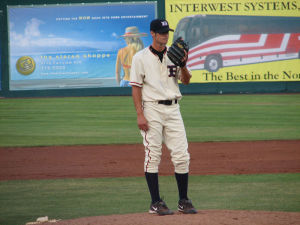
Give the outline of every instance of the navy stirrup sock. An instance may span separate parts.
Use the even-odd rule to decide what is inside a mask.
[[[158,201],[160,201],[159,187],[158,182],[158,173],[151,173],[145,172],[145,176],[147,181],[148,186],[152,201],[152,203],[154,203]]]
[[[181,200],[184,199],[188,199],[187,193],[188,189],[188,173],[182,174],[175,173],[175,175],[177,183],[179,195],[179,199]]]

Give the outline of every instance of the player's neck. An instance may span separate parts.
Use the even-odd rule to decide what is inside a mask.
[[[166,46],[165,49],[162,51],[158,51],[154,49],[152,45],[150,47],[151,52],[159,57],[160,61],[162,62],[163,61],[163,57],[165,53],[167,50]]]
[[[150,47],[150,49],[153,53],[158,55],[161,54],[163,55],[167,50],[167,49],[165,46],[163,50],[159,51],[154,48],[152,44]]]

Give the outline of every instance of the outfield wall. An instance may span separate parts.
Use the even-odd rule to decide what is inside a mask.
[[[148,30],[149,22],[154,18],[167,18],[174,30],[183,19],[191,21],[187,28],[177,28],[174,34],[190,33],[198,28],[204,33],[204,25],[211,27],[213,32],[222,28],[214,29],[213,22],[199,22],[199,26],[193,27],[195,20],[190,20],[194,15],[208,19],[209,18],[225,20],[229,15],[239,16],[238,20],[245,19],[245,24],[236,23],[235,27],[251,23],[259,25],[258,21],[265,21],[266,15],[275,20],[280,16],[285,16],[282,20],[300,21],[300,2],[284,0],[276,4],[272,1],[263,4],[258,1],[252,3],[242,0],[232,3],[221,1],[192,0],[188,2],[181,0],[140,1],[102,1],[86,0],[82,1],[74,0],[69,1],[47,0],[4,0],[0,2],[1,48],[0,97],[36,97],[59,96],[98,96],[131,95],[131,87],[120,87],[116,76],[118,56],[118,49],[125,47],[126,29],[134,25],[139,29],[138,34],[143,43],[144,47],[150,45],[152,40]],[[230,59],[228,67],[223,57],[223,68],[218,68],[214,71],[198,58],[208,58],[213,56],[191,56],[189,65],[192,70],[192,82],[189,86],[179,85],[183,94],[228,94],[251,93],[300,93],[300,51],[292,53],[291,48],[300,48],[300,28],[291,26],[295,35],[287,34],[288,30],[276,27],[282,34],[282,44],[280,35],[266,34],[258,36],[257,45],[273,46],[270,52],[275,52],[277,43],[282,50],[284,46],[289,52],[280,52],[273,55],[250,57],[252,61],[246,62],[246,53],[254,55],[253,51],[265,52],[267,49],[249,50],[249,46],[253,46],[257,43],[231,43],[235,39],[243,35],[223,33],[219,38],[224,42],[228,37],[232,38],[230,47],[248,44],[246,49],[238,49],[242,56],[236,60]],[[214,38],[198,44],[190,40],[193,45],[192,53],[207,43],[213,43]],[[230,29],[237,20],[224,27],[225,32]],[[291,47],[287,38],[294,38],[295,44]],[[244,35],[244,39],[255,39],[256,35],[248,36]],[[219,46],[214,49],[214,55],[218,55]],[[170,37],[170,45],[173,40],[173,33]],[[222,43],[223,48],[228,48]],[[200,40],[202,37],[195,36]],[[225,54],[234,54],[231,52]]]

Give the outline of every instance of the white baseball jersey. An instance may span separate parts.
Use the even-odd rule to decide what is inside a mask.
[[[178,82],[181,72],[180,68],[174,65],[169,59],[165,53],[163,57],[163,61],[161,62],[158,56],[153,53],[150,49],[150,47],[147,47],[134,55],[132,62],[130,77],[130,86],[137,86],[142,88],[142,99],[144,102],[149,101],[167,100],[180,99],[182,96],[179,89]]]

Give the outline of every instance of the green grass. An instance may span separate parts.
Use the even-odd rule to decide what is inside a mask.
[[[54,98],[20,99],[0,99],[0,146],[35,146],[58,145],[95,144],[137,143],[139,136],[132,101],[129,97],[91,97],[89,98],[80,97],[76,98]]]
[[[134,213],[147,211],[150,203],[150,199],[145,180],[143,177],[135,178],[74,179],[46,180],[4,181],[0,182],[0,225],[20,225],[30,221],[34,221],[38,217],[47,215],[51,219],[66,219],[100,215]],[[194,204],[199,210],[216,209],[239,210],[256,210],[279,211],[300,212],[300,174],[263,174],[261,175],[236,175],[208,176],[190,176],[189,192]],[[165,177],[160,177],[160,187],[162,195],[171,209],[176,210],[178,192],[174,176],[167,176]]]
[[[10,99],[0,99],[0,146],[36,146],[59,145],[104,144],[141,143],[141,138],[136,123],[136,115],[132,100],[130,96],[124,97],[78,97],[56,98]],[[189,140],[193,142],[212,141],[266,140],[285,139],[300,139],[300,93],[291,95],[208,95],[184,96],[181,102],[181,108]]]
[[[189,96],[185,98],[181,105],[182,113],[187,131],[189,141],[197,142],[206,141],[229,141],[252,140],[263,140],[300,139],[300,95],[296,95],[236,95],[214,96]]]
[[[131,97],[70,97],[62,98],[4,99],[0,99],[0,146],[36,146],[59,145],[104,144],[141,143],[141,138],[136,123],[136,115]],[[66,219],[100,215],[134,213],[147,211],[149,206],[149,194],[144,177],[134,178],[69,179],[47,180],[32,180],[0,181],[0,225],[20,225],[42,216],[59,219]],[[209,95],[185,96],[180,103],[189,141],[197,142],[206,141],[274,140],[300,139],[300,93],[291,95]],[[190,197],[198,209],[262,210],[300,212],[300,174],[266,174],[262,175],[208,176],[190,176]],[[160,185],[161,193],[171,209],[175,210],[177,202],[177,189],[174,177],[160,177]]]

